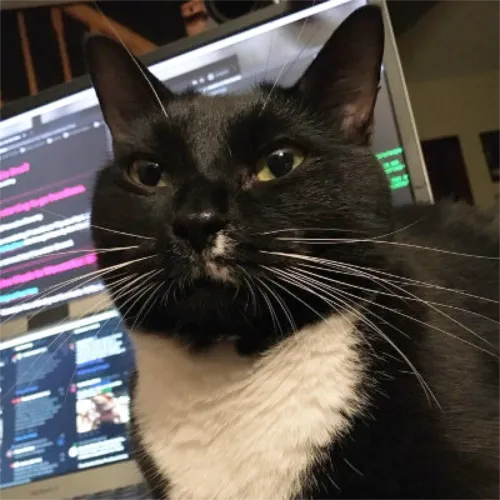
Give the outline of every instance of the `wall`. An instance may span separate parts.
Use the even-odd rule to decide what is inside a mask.
[[[498,185],[492,182],[481,146],[479,133],[499,128],[499,1],[443,1],[432,8],[413,26],[398,38],[398,45],[418,130],[422,140],[453,135],[459,136],[473,196],[477,206],[490,206],[498,193]]]
[[[419,133],[421,140],[447,136],[458,135],[468,173],[472,194],[477,205],[484,206],[491,205],[498,190],[498,184],[492,183],[478,133],[499,128],[499,72],[490,72],[474,76],[423,82],[408,82],[408,88]]]

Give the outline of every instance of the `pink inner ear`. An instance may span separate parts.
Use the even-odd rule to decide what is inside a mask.
[[[373,112],[378,92],[378,87],[375,91],[375,95],[371,92],[360,92],[353,102],[343,105],[343,116],[341,126],[341,130],[347,137],[360,144],[368,144],[371,142],[373,127]]]
[[[344,106],[343,114],[343,118],[341,126],[341,130],[345,135],[354,139],[359,135],[364,136],[371,131],[371,126],[368,125],[371,118],[372,112],[371,103],[366,103],[367,105],[357,102],[356,104],[349,104]]]

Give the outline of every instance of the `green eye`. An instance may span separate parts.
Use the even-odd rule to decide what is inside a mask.
[[[167,185],[167,182],[165,173],[159,164],[154,162],[142,160],[136,160],[131,166],[128,173],[131,180],[137,184],[152,187],[162,187]]]
[[[257,178],[261,181],[269,181],[284,176],[300,165],[303,161],[305,157],[303,153],[296,148],[287,147],[285,148],[280,148],[275,150],[261,159],[257,165]]]

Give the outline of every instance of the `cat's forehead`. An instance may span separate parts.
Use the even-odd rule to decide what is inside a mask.
[[[182,142],[188,146],[190,153],[196,160],[199,165],[207,164],[222,151],[227,153],[233,144],[239,142],[241,138],[250,136],[261,123],[266,122],[266,114],[259,115],[266,101],[265,96],[261,91],[257,90],[251,93],[238,95],[207,96],[203,95],[190,95],[181,97],[172,101],[167,108],[168,120],[173,129],[178,131],[182,138]]]
[[[264,95],[258,90],[254,92],[237,95],[224,95],[210,96],[197,94],[185,96],[172,101],[168,107],[168,113],[173,122],[181,123],[185,126],[190,127],[203,127],[210,123],[216,125],[223,126],[237,118],[242,118],[260,108],[264,105]]]

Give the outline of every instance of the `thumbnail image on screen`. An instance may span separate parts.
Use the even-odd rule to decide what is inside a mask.
[[[129,422],[130,415],[129,408],[130,399],[127,391],[122,388],[117,394],[109,390],[102,390],[93,396],[85,398],[78,398],[76,403],[77,421],[77,432],[81,434],[104,428],[109,425],[118,424],[125,424]]]
[[[1,385],[0,486],[4,488],[129,459],[129,445],[127,435],[130,400],[128,390],[129,377],[134,367],[133,351],[128,336],[124,331],[118,313],[112,310],[35,332],[0,343]]]
[[[80,93],[0,123],[0,316],[4,322],[20,314],[32,314],[37,310],[103,291],[103,285],[96,275],[96,256],[90,239],[90,203],[96,171],[111,157],[111,144],[93,89]],[[316,12],[305,25],[303,19],[290,21],[284,18],[155,64],[150,69],[175,92],[192,88],[210,95],[243,92],[261,81],[276,81],[286,86],[294,83],[314,58],[334,29],[361,2],[330,2],[316,6]],[[388,177],[395,204],[413,203],[410,181],[384,72],[375,112],[373,148]]]

